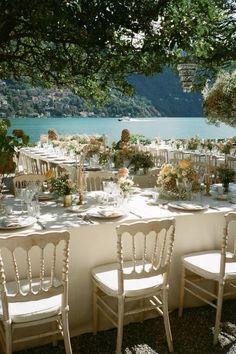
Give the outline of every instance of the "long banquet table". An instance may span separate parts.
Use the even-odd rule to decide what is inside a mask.
[[[75,213],[70,212],[54,201],[48,201],[40,202],[41,208],[40,222],[48,229],[68,229],[71,235],[70,248],[69,291],[69,323],[71,336],[92,331],[92,286],[90,276],[90,270],[97,265],[116,261],[116,235],[115,228],[119,223],[153,219],[153,218],[176,217],[176,234],[171,268],[169,302],[170,309],[176,309],[178,305],[181,259],[181,255],[194,251],[211,249],[220,247],[224,223],[224,214],[229,211],[236,210],[236,205],[225,202],[220,202],[207,198],[202,202],[207,203],[212,207],[202,211],[181,211],[169,208],[166,204],[150,203],[150,198],[147,193],[141,192],[130,197],[127,214],[114,220],[93,219],[92,223],[83,220]],[[12,231],[0,230],[0,237],[6,237],[16,232],[19,236],[34,231],[43,231],[40,225],[36,223],[32,226],[24,229]],[[86,196],[88,206],[97,204],[98,192],[89,192]],[[4,205],[11,204],[15,210],[20,207],[20,201],[10,197],[0,202]],[[188,297],[185,306],[193,306],[192,298]],[[107,328],[108,322],[101,323],[100,329]]]

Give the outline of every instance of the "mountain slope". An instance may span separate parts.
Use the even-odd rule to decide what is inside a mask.
[[[129,81],[135,88],[137,94],[146,98],[151,101],[154,107],[158,109],[162,116],[168,116],[172,117],[183,116],[187,116],[194,117],[203,115],[202,108],[202,96],[200,92],[184,93],[180,84],[179,77],[175,75],[169,70],[165,70],[163,73],[159,73],[155,75],[151,76],[139,75],[134,75],[130,76]]]
[[[152,117],[161,116],[170,117],[187,116],[191,117],[198,116],[202,116],[202,98],[200,93],[184,93],[179,82],[179,77],[175,75],[168,69],[163,72],[152,76],[138,75],[133,75],[129,77],[129,81],[135,87],[136,95],[131,97],[122,95],[119,91],[112,91],[108,102],[102,107],[97,107],[84,99],[77,96],[70,91],[55,88],[50,89],[46,89],[39,87],[33,87],[25,83],[10,80],[0,81],[0,117],[9,116],[46,116],[50,117],[71,116],[93,116],[116,117],[129,115],[135,117]]]

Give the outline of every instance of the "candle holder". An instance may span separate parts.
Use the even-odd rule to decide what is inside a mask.
[[[83,163],[84,165],[84,158],[81,154],[81,157],[79,161],[77,162],[76,167],[76,179],[77,189],[79,197],[77,204],[78,205],[82,205],[84,202],[84,188],[85,190],[84,170]]]
[[[210,196],[211,195],[210,192],[210,187],[212,183],[212,164],[211,155],[208,155],[207,158],[208,162],[207,160],[207,168],[206,185],[206,189],[205,194],[206,196]]]

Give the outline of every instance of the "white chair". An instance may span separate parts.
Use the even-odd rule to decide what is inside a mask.
[[[88,191],[104,190],[103,189],[103,187],[102,182],[105,180],[113,180],[116,178],[114,173],[111,171],[86,171],[85,174],[85,182],[87,190]]]
[[[69,232],[65,231],[55,231],[38,234],[12,236],[5,238],[0,238],[0,294],[1,298],[0,307],[0,332],[5,349],[5,354],[12,354],[13,343],[18,344],[27,340],[32,340],[53,335],[53,341],[57,333],[63,334],[66,354],[72,354],[70,340],[68,322],[68,274],[69,252]],[[15,329],[19,330],[28,327],[23,333],[24,337],[15,337]],[[46,325],[51,322],[51,327],[47,326],[47,332],[39,333],[42,324]],[[33,329],[37,330],[37,334],[32,332]]]
[[[16,194],[16,188],[24,188],[30,183],[39,183],[43,186],[43,182],[46,181],[46,175],[36,174],[31,173],[33,174],[27,174],[17,175],[13,177],[13,193]]]
[[[221,250],[210,250],[202,252],[191,253],[182,257],[182,273],[180,293],[179,316],[182,316],[184,300],[184,292],[186,291],[209,305],[216,309],[216,314],[214,332],[214,344],[217,343],[220,331],[220,323],[223,297],[231,295],[236,293],[236,237],[231,244],[232,253],[227,248],[229,240],[229,231],[232,230],[233,222],[236,222],[236,212],[231,212],[225,215],[225,227],[222,240],[222,246]],[[209,282],[213,282],[212,287],[209,287]]]
[[[149,170],[147,174],[143,175],[135,175],[133,176],[133,180],[134,184],[139,186],[141,188],[152,188],[156,186],[157,184],[157,180],[160,170],[159,168],[153,168]]]
[[[173,353],[173,347],[172,338],[169,320],[168,306],[169,273],[175,230],[175,221],[172,217],[167,219],[153,220],[145,222],[136,222],[129,224],[122,224],[116,227],[117,235],[117,262],[115,263],[102,265],[92,269],[92,278],[94,286],[93,295],[93,322],[94,334],[97,330],[97,310],[99,309],[117,328],[117,335],[116,354],[120,354],[122,345],[123,329],[124,316],[140,313],[142,314],[146,311],[155,310],[164,317],[164,322],[169,351]],[[115,310],[110,302],[105,300],[114,298],[117,305]],[[130,308],[126,305],[132,301],[138,306]]]

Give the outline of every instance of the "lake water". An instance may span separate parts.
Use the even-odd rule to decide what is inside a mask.
[[[22,128],[30,137],[30,142],[32,143],[38,141],[41,134],[47,134],[49,128],[55,128],[58,133],[63,135],[72,134],[106,134],[108,137],[108,142],[109,144],[120,139],[122,129],[127,128],[133,134],[142,134],[150,138],[159,137],[163,139],[174,138],[189,138],[197,135],[201,138],[224,138],[231,137],[236,135],[236,129],[222,124],[218,127],[207,124],[205,118],[199,118],[185,117],[181,118],[177,117],[147,118],[132,118],[131,121],[126,122],[124,121],[120,122],[117,118],[90,118],[73,117],[69,118],[10,118],[12,124],[10,131],[15,128]]]

